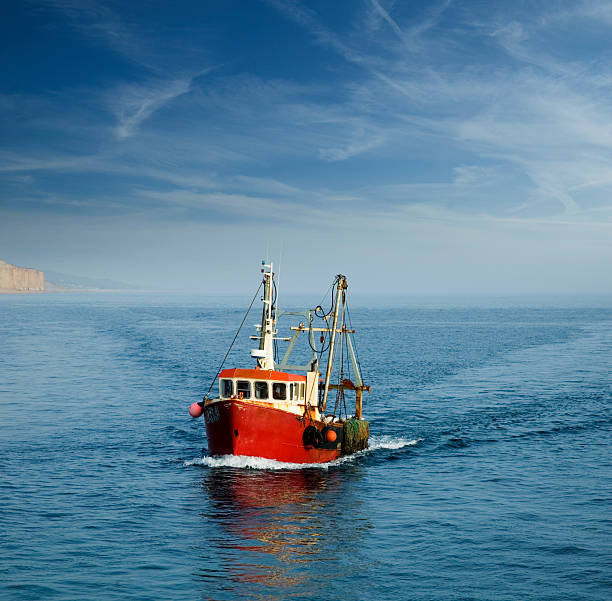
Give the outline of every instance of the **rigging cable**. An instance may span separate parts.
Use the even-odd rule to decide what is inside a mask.
[[[357,363],[361,376],[363,381],[363,374],[360,362],[356,343],[354,337],[351,333],[351,337]],[[352,331],[353,329],[352,322],[350,317],[350,313],[348,303],[347,301],[346,308],[349,326]]]
[[[344,375],[345,361],[348,369],[348,348],[345,348],[345,336],[349,333],[342,332],[340,335],[340,357],[338,375],[338,386],[334,411],[335,416],[337,411],[340,418],[342,414],[342,408],[344,405],[344,412],[347,416],[346,405],[346,400],[344,392]],[[346,308],[346,301],[343,296],[343,306],[341,320],[343,330],[345,329],[344,320],[344,315]]]
[[[334,302],[333,289],[335,285],[336,285],[338,281],[338,277],[336,277],[332,283],[329,288],[324,294],[322,300],[321,298],[321,303],[323,302],[329,291],[330,293],[330,303],[331,307],[329,311],[325,312],[321,304],[316,306],[314,311],[316,316],[322,319],[324,319],[329,316],[333,312],[334,308]],[[319,316],[319,309],[321,314]]]
[[[363,371],[360,362],[357,347],[354,336],[353,337],[352,333],[348,335],[350,335],[357,365],[360,374],[362,385],[364,381]],[[347,312],[347,316],[350,329],[353,330],[352,322],[350,315],[350,311],[347,302],[346,308]],[[365,404],[362,399],[362,403]]]
[[[203,399],[204,400],[208,399],[208,396],[217,378],[220,373],[227,358],[233,346],[248,315],[259,292],[263,283],[263,279],[258,288],[240,325],[218,369],[216,374],[212,380],[208,390]]]
[[[336,277],[328,289],[324,294],[321,303],[322,303],[327,295],[327,293],[331,291],[331,307],[327,313],[320,304],[315,307],[314,312],[315,316],[323,320],[325,324],[329,327],[326,319],[333,313],[335,305],[334,304],[333,288],[338,283],[338,278]],[[312,345],[310,339],[310,331],[309,333],[308,342],[311,349],[314,353],[321,357],[329,349],[329,345],[331,342],[331,336],[327,346],[325,348],[325,343],[326,333],[321,335],[321,349],[319,350]],[[312,321],[309,322],[309,330],[312,330]]]

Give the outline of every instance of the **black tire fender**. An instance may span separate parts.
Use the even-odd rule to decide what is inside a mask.
[[[318,448],[324,442],[323,437],[320,431],[313,425],[310,425],[305,428],[303,435],[303,442],[305,446],[312,446]]]

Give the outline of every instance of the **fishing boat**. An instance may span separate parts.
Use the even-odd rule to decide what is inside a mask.
[[[354,342],[346,300],[347,277],[337,274],[332,285],[332,307],[326,312],[321,306],[301,312],[281,311],[276,305],[277,298],[273,264],[262,262],[263,279],[250,307],[263,286],[261,323],[256,325],[257,335],[249,337],[260,344],[250,352],[255,365],[223,369],[223,362],[218,371],[218,396],[205,395],[202,401],[192,404],[189,410],[192,417],[204,416],[209,452],[211,456],[234,455],[258,457],[293,463],[323,463],[368,448],[369,423],[362,418],[363,392],[371,389],[364,384]],[[290,358],[301,333],[306,335],[311,356],[305,365],[290,365]],[[289,337],[277,337],[277,319],[287,315],[304,318],[299,324],[291,327],[293,335]],[[354,413],[348,416],[345,396],[347,392],[354,393]],[[289,343],[282,359],[278,361],[275,351],[280,341]],[[321,327],[314,327],[317,317],[321,320]],[[316,343],[315,333],[319,335],[319,347]],[[321,367],[325,362],[325,369],[322,377]]]

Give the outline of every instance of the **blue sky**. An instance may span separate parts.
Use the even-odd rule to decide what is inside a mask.
[[[356,288],[422,294],[611,293],[612,284],[612,1],[516,2],[448,1],[422,3],[381,0],[304,0],[156,2],[106,2],[63,0],[9,2],[2,18],[0,101],[0,258],[18,264],[69,273],[122,280],[142,286],[229,293],[249,291],[257,280],[257,264],[267,251],[282,262],[284,289],[302,293],[324,289],[335,273],[346,273]]]

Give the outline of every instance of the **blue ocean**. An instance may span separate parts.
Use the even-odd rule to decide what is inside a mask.
[[[251,298],[168,295],[74,293],[0,296],[0,538],[0,598],[4,600],[295,600],[594,600],[612,600],[612,298],[349,299],[364,379],[373,389],[364,399],[372,434],[370,450],[324,466],[291,466],[258,459],[207,457],[204,422],[189,418],[187,407],[206,393]],[[250,366],[251,328],[260,316],[251,314],[228,360],[227,366]]]

